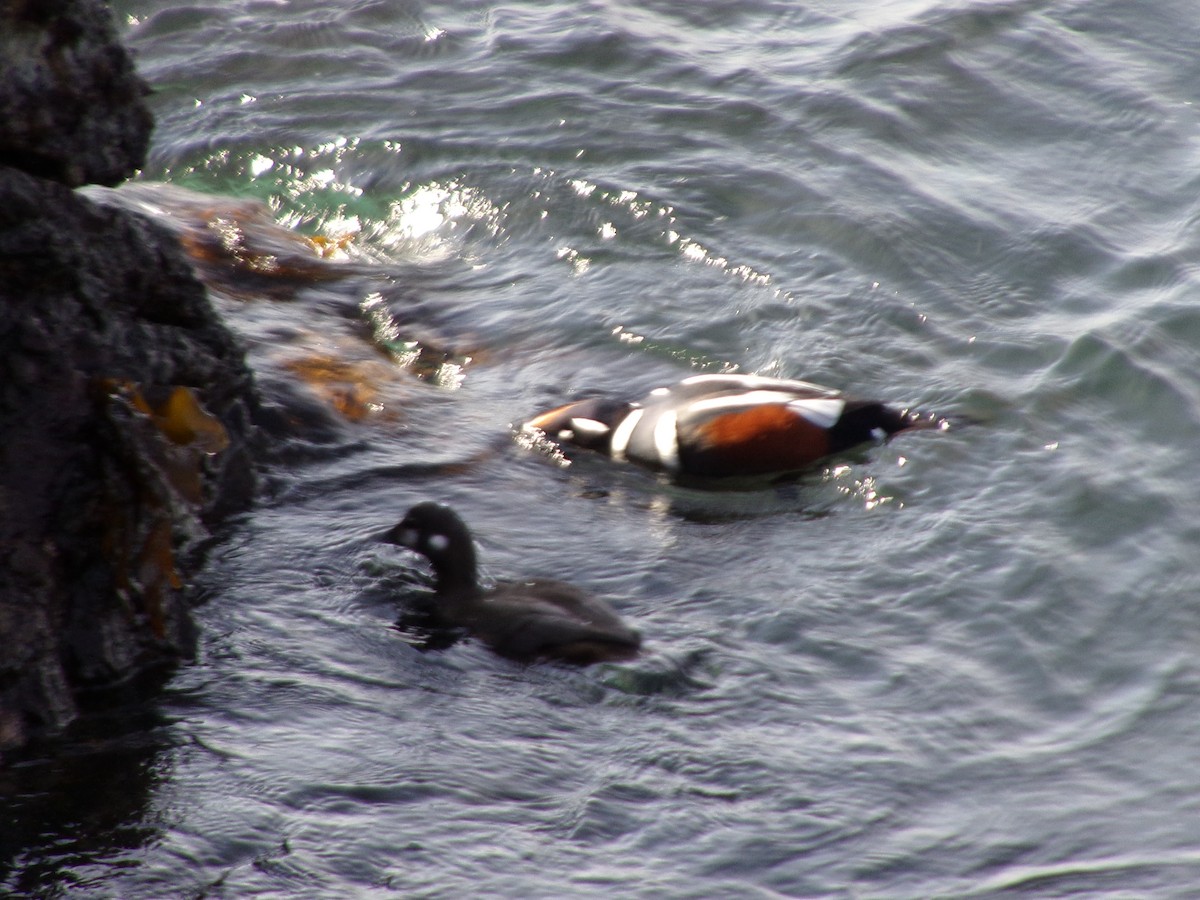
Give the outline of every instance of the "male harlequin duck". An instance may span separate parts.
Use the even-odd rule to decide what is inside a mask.
[[[501,655],[523,661],[553,659],[583,665],[596,662],[629,659],[637,654],[641,641],[639,633],[625,624],[604,601],[566,583],[536,580],[505,584],[484,591],[479,585],[473,537],[459,516],[446,506],[426,501],[411,508],[402,521],[389,531],[384,539],[422,554],[430,561],[436,578],[437,618],[448,625],[463,628]]]
[[[850,399],[835,390],[807,382],[748,375],[696,375],[669,387],[660,387],[638,400],[584,399],[538,415],[521,426],[523,433],[542,434],[554,441],[600,451],[618,460],[627,460],[679,477],[705,479],[782,475],[802,469],[827,456],[871,440],[880,440],[909,428],[944,426],[944,421],[906,410],[896,410],[876,401]]]

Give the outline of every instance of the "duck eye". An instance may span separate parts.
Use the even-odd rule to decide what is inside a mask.
[[[428,544],[430,548],[436,551],[443,551],[447,549],[450,542],[448,536],[441,534],[432,534],[428,539]]]

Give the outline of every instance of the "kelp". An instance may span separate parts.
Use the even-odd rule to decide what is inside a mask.
[[[104,552],[112,569],[113,580],[131,615],[144,614],[152,632],[160,641],[167,638],[164,599],[167,592],[184,588],[177,560],[178,548],[202,536],[197,513],[203,501],[205,459],[228,448],[231,439],[222,422],[206,410],[193,387],[174,385],[151,390],[125,379],[109,378],[98,380],[98,398],[102,411],[106,489],[99,517]]]

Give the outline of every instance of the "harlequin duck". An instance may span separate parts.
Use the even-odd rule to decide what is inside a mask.
[[[669,387],[660,387],[638,400],[585,399],[545,412],[522,424],[523,433],[542,434],[553,441],[599,451],[619,460],[627,460],[683,478],[712,479],[782,475],[800,470],[829,455],[912,428],[944,426],[946,421],[887,406],[879,402],[846,398],[838,391],[808,382],[749,375],[695,375]]]
[[[413,507],[383,539],[427,556],[436,577],[436,618],[446,625],[463,628],[501,655],[523,661],[553,659],[581,665],[633,658],[641,645],[640,633],[624,624],[615,612],[602,600],[571,585],[553,581],[536,580],[503,584],[487,591],[478,585],[474,542],[466,525],[452,509],[436,503],[424,502]]]

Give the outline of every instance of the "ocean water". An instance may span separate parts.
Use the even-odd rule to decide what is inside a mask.
[[[138,188],[259,201],[274,224],[329,241],[342,274],[262,289],[244,272],[214,298],[245,340],[265,393],[297,426],[267,467],[262,501],[219,533],[193,589],[204,598],[200,658],[176,672],[158,703],[91,717],[55,752],[7,773],[11,855],[0,885],[16,895],[90,897],[1189,897],[1200,891],[1200,523],[1200,38],[1189,3],[1061,0],[419,3],[406,0],[167,2],[112,3],[152,95],[158,130]],[[721,370],[796,377],[974,422],[861,449],[782,487],[710,493],[663,484],[649,474],[582,457],[565,467],[515,444],[509,424],[582,391],[615,392]],[[561,576],[604,594],[646,638],[640,659],[582,670],[505,662],[470,641],[430,651],[396,622],[430,583],[420,561],[374,539],[415,501],[450,502],[474,528],[488,577]],[[300,413],[308,401],[336,405],[344,414]]]

